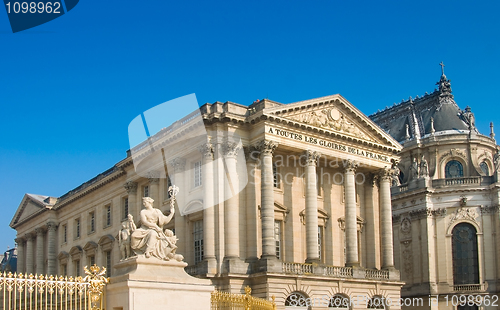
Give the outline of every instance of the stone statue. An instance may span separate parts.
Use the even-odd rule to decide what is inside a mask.
[[[172,191],[170,205],[170,214],[166,217],[159,209],[153,208],[153,199],[149,197],[143,197],[143,204],[145,208],[140,213],[141,226],[134,231],[131,236],[131,249],[137,254],[144,254],[145,258],[155,257],[161,260],[167,260],[174,259],[178,261],[183,261],[183,256],[175,253],[177,247],[175,244],[177,240],[172,231],[168,230],[163,231],[163,226],[169,223],[173,217],[175,212],[174,204],[177,187],[171,186],[168,192]]]
[[[131,256],[131,233],[128,227],[128,222],[122,222],[122,228],[118,234],[118,238],[121,256],[121,260],[125,260]]]
[[[471,109],[468,105],[465,110],[461,112],[462,117],[465,122],[468,126],[468,129],[472,131],[472,130],[476,130],[475,123],[475,119],[474,115],[471,111]]]
[[[133,217],[130,213],[129,215],[128,213],[127,220],[126,224],[128,229],[129,229],[130,233],[134,232],[137,228],[134,222]]]
[[[422,156],[420,164],[420,172],[419,176],[422,177],[428,177],[429,175],[428,167],[428,163],[423,155]]]
[[[495,171],[496,173],[500,172],[500,150],[496,150],[498,151],[494,154],[493,158]]]
[[[419,173],[419,169],[418,164],[416,158],[414,158],[412,164],[410,168],[410,172],[411,180],[416,180],[418,177]]]
[[[391,175],[392,179],[392,183],[391,186],[399,186],[401,185],[399,177],[400,177],[400,170],[397,165],[394,165],[393,172]]]

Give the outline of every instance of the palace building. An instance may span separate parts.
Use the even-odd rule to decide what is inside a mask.
[[[498,297],[500,289],[500,229],[499,210],[500,184],[498,180],[498,146],[495,142],[492,123],[489,136],[479,133],[475,125],[474,115],[468,105],[463,111],[458,107],[452,94],[451,85],[443,71],[437,88],[433,93],[405,101],[369,117],[404,146],[399,164],[400,176],[394,180],[392,190],[395,266],[401,273],[401,279],[405,284],[401,293],[403,297],[424,298],[424,307],[405,307],[405,309],[498,309]],[[459,297],[477,300],[479,305],[458,306]]]
[[[391,205],[391,186],[402,146],[397,142],[402,140],[383,130],[339,94],[288,104],[284,104],[265,99],[246,106],[230,102],[207,104],[184,118],[161,130],[127,152],[127,156],[111,168],[60,197],[25,194],[10,225],[17,231],[18,272],[80,276],[84,266],[96,263],[106,267],[113,283],[113,266],[119,263],[121,257],[117,237],[122,222],[131,214],[137,225],[143,197],[154,198],[154,206],[168,215],[170,197],[167,190],[172,183],[180,188],[174,219],[166,226],[178,236],[177,250],[189,265],[185,270],[193,276],[210,279],[217,289],[242,294],[246,285],[251,286],[254,296],[269,299],[274,295],[279,309],[315,309],[340,308],[349,309],[384,308],[379,301],[390,299],[387,309],[401,309],[397,304],[403,284],[398,268],[405,270],[405,279],[409,279],[407,262],[398,255],[407,248],[397,227],[405,217],[410,223],[410,250],[413,254],[411,284],[423,291],[427,282],[438,286],[452,278],[453,272],[447,269],[445,276],[425,275],[427,248],[418,238],[421,231],[432,233],[427,225],[444,220],[454,213],[457,222],[469,222],[480,247],[491,245],[491,237],[476,235],[499,224],[492,219],[492,207],[483,202],[486,192],[493,197],[494,186],[482,184],[488,178],[476,164],[461,155],[466,151],[458,148],[447,156],[441,155],[443,146],[431,147],[438,158],[455,159],[462,164],[463,175],[456,182],[480,182],[474,192],[465,190],[467,210],[478,210],[491,219],[488,225],[461,218],[473,212],[454,211],[457,207],[447,191],[440,201],[450,209],[447,217],[438,212],[423,216],[419,210],[434,199],[421,184],[439,186],[445,192],[449,187],[442,171],[429,164],[432,178],[416,179],[397,188],[394,224]],[[476,134],[467,140],[492,171],[495,145],[491,138]],[[411,138],[403,144],[412,146],[400,162],[400,167],[407,167],[410,155],[431,154],[421,150],[420,140]],[[451,231],[440,234],[431,246],[449,247]],[[486,272],[495,266],[480,264],[480,288],[491,275]],[[207,131],[205,137],[193,139],[192,133],[201,128]],[[493,263],[496,252],[489,250],[488,257]],[[440,128],[436,126],[436,133],[427,139],[437,139]],[[404,184],[410,174],[402,169],[405,174]],[[465,188],[464,183],[452,187]],[[393,233],[397,244],[393,247]]]

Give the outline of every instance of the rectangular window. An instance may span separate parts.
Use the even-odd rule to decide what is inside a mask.
[[[203,250],[204,252],[203,245],[203,221],[202,220],[194,222],[193,231],[194,246],[195,260],[195,264],[202,261],[203,259]]]
[[[75,220],[75,238],[80,238],[80,232],[81,230],[80,223],[81,225],[80,220],[79,218]]]
[[[112,221],[111,205],[107,205],[105,208],[106,214],[106,226],[110,226],[112,222],[111,219]]]
[[[75,275],[76,277],[80,276],[80,260],[76,260],[75,262],[74,260],[75,270]]]
[[[111,261],[111,251],[107,251],[105,252],[106,262],[106,277],[110,277],[111,275],[112,264]]]
[[[95,263],[95,256],[90,256],[89,259],[89,266],[93,266]]]
[[[281,221],[275,221],[274,226],[275,239],[276,251],[276,256],[279,260],[280,259],[282,258],[281,239],[282,235],[281,230]]]
[[[89,232],[91,233],[95,231],[95,212],[93,211],[89,213],[89,218],[90,224],[89,222],[90,226],[89,224],[90,227]]]
[[[149,197],[149,186],[144,186],[143,189],[143,197]]]
[[[280,188],[280,182],[281,184],[279,169],[275,162],[273,165],[273,182],[274,188]]]
[[[202,182],[202,177],[201,173],[202,173],[201,165],[201,161],[199,161],[194,163],[194,187],[196,187],[201,186]]]
[[[65,223],[63,226],[63,243],[67,243],[67,226]]]
[[[127,219],[128,213],[129,215],[129,210],[128,197],[125,197],[123,200],[123,214],[122,218],[125,219]]]
[[[62,264],[61,266],[61,270],[62,276],[67,276],[67,264]]]

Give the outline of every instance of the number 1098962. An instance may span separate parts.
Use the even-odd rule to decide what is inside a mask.
[[[19,14],[17,13],[24,14],[35,14],[48,13],[59,14],[63,13],[61,7],[61,3],[59,2],[7,2],[5,4],[8,14],[12,13]]]

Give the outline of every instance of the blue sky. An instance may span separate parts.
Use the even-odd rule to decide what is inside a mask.
[[[127,128],[132,119],[144,111],[163,102],[195,92],[199,102],[231,101],[247,105],[258,99],[267,98],[286,103],[339,93],[367,115],[405,99],[433,91],[441,73],[439,63],[443,61],[457,102],[462,109],[469,104],[476,116],[476,123],[481,133],[488,134],[490,120],[500,126],[496,90],[500,83],[499,2],[495,1],[329,1],[83,1],[69,13],[46,24],[12,35],[6,12],[0,9],[0,104],[2,119],[0,126],[0,190],[2,214],[0,221],[0,250],[14,245],[15,231],[8,226],[25,193],[60,196],[123,159],[128,146]]]

